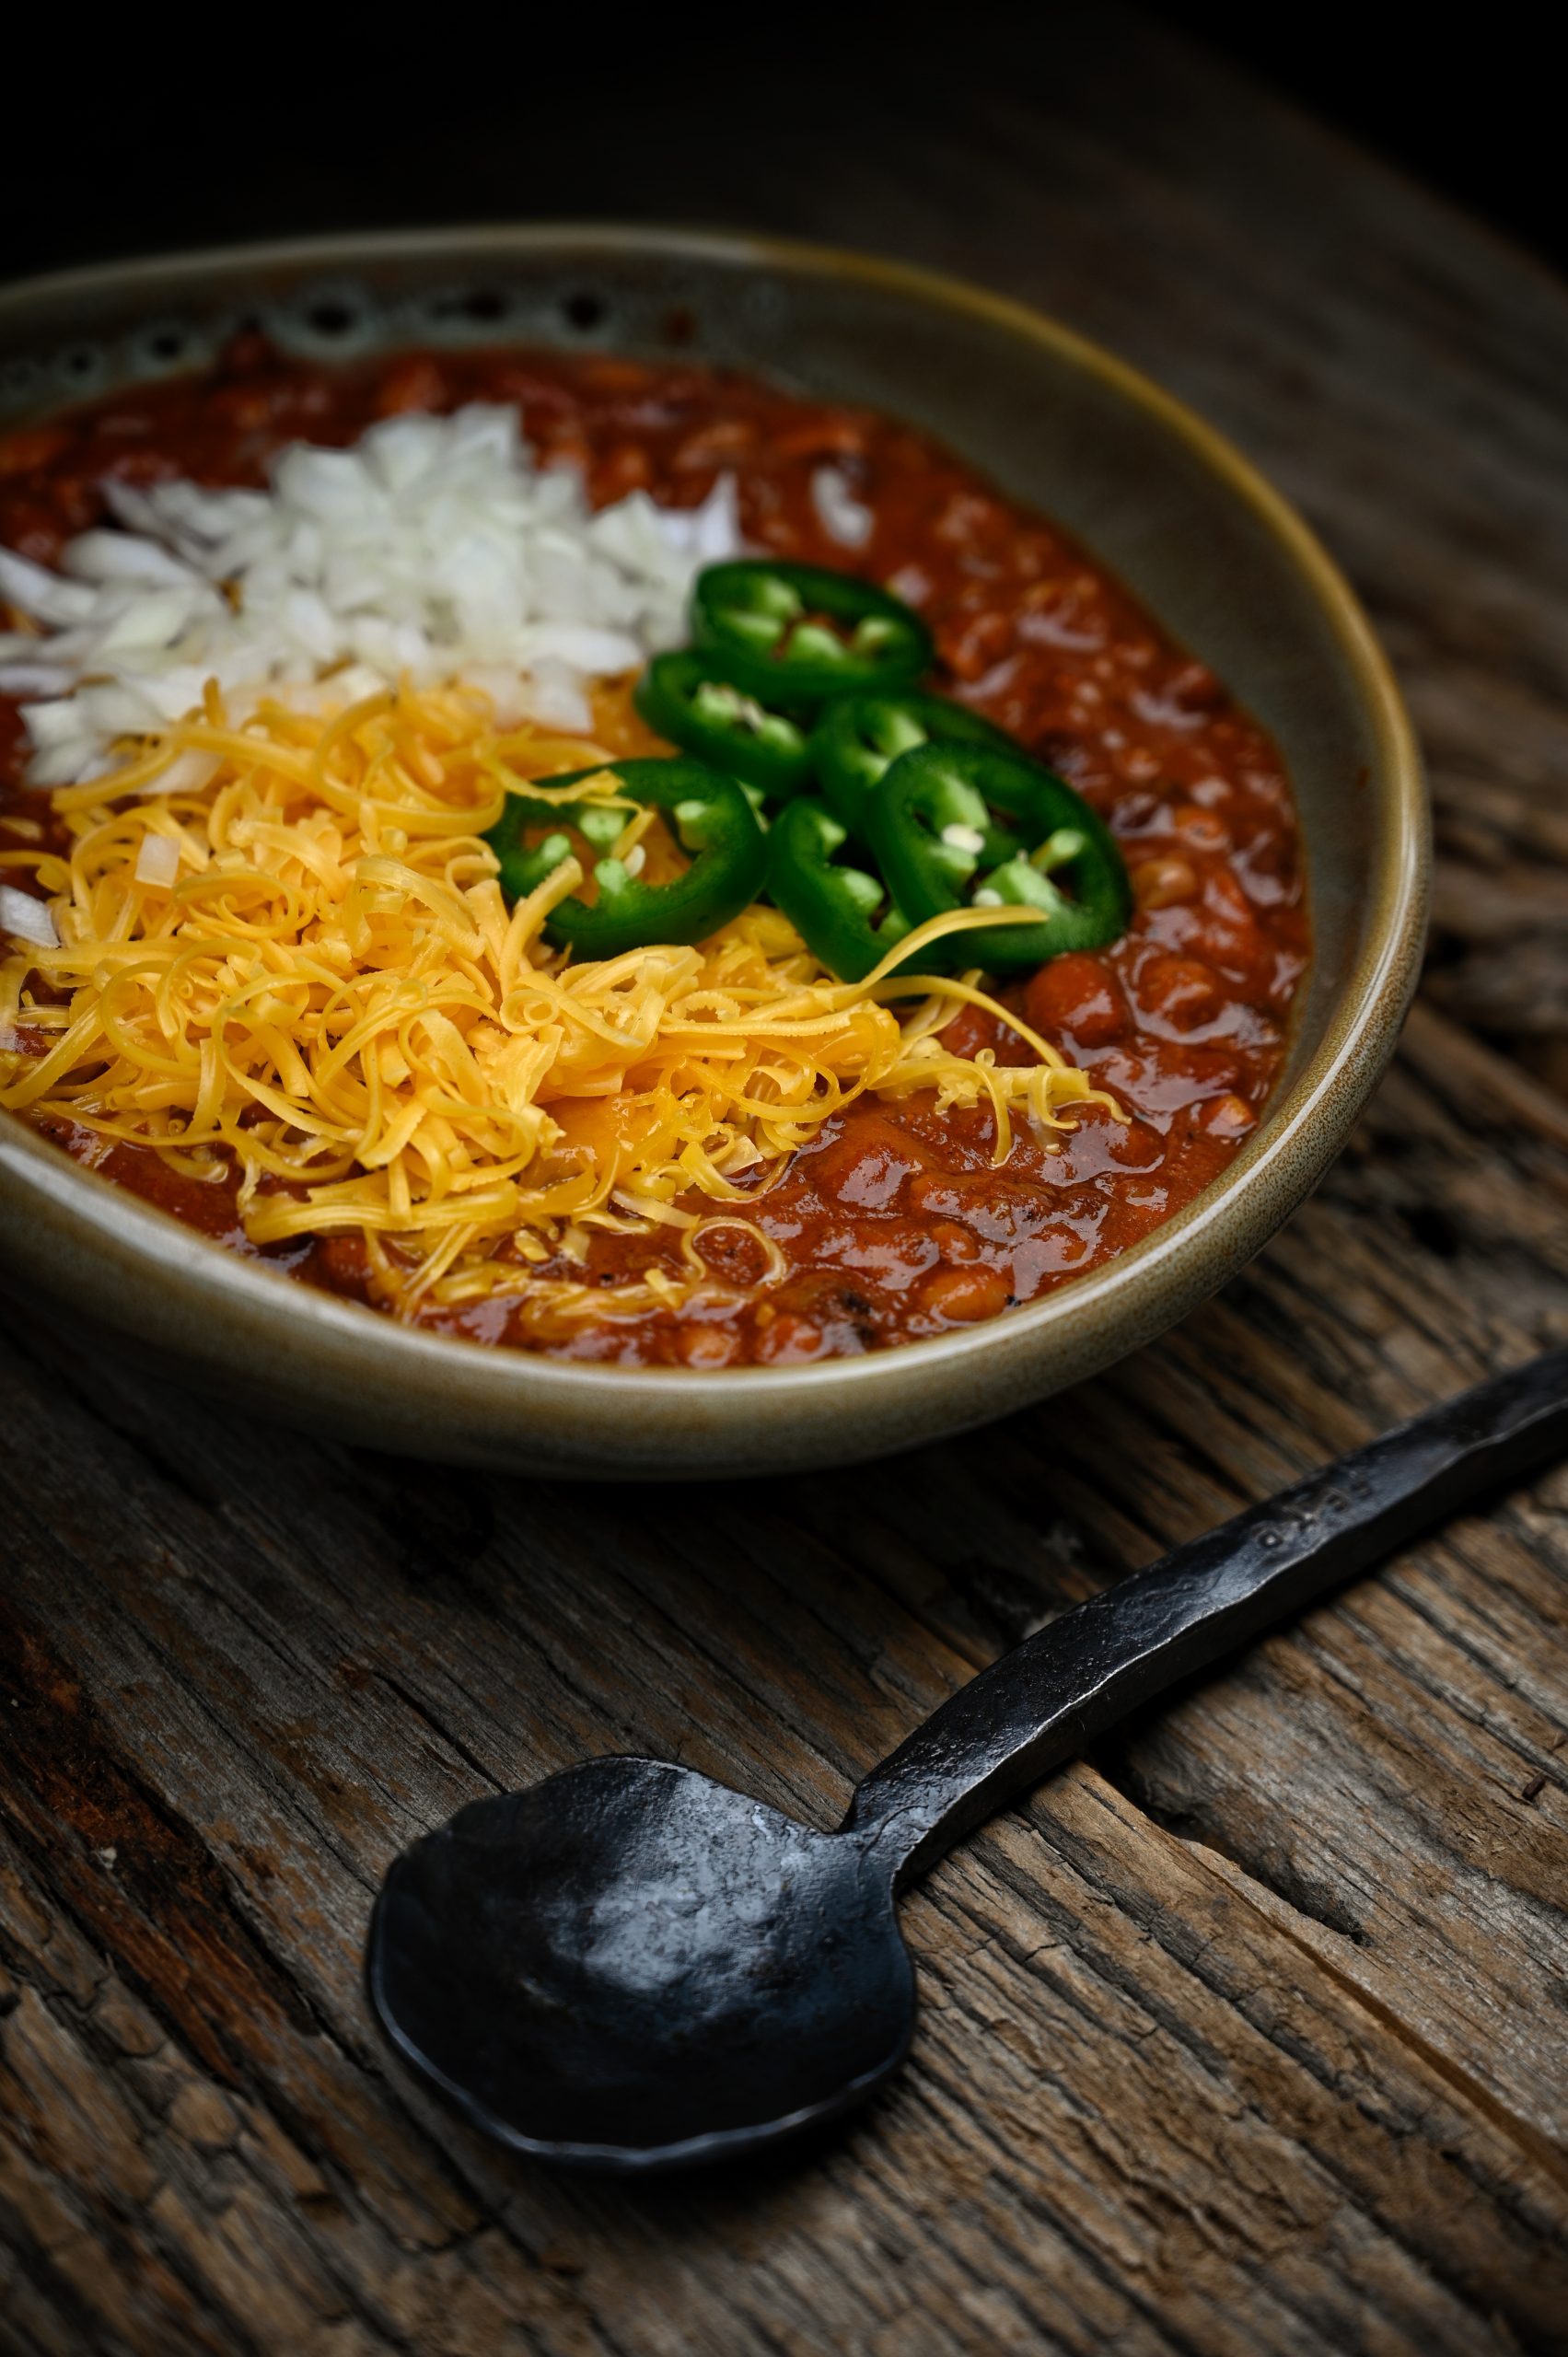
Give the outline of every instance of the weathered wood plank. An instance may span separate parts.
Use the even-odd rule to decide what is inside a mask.
[[[67,1741],[68,1774],[56,1802],[75,1810],[85,1848],[65,1880],[100,1942],[157,1989],[210,2089],[257,2076],[307,2124],[310,2162],[355,2178],[355,2209],[426,2241],[423,2154],[416,2168],[355,2067],[376,2067],[374,2042],[358,2011],[354,1963],[370,1879],[389,1849],[484,1780],[529,1775],[585,1750],[629,1742],[687,1755],[788,1804],[827,1815],[850,1773],[960,1671],[960,1655],[945,1650],[940,1569],[911,1539],[886,1537],[870,1565],[837,1508],[865,1489],[864,1476],[815,1484],[803,1515],[791,1492],[768,1492],[760,1522],[739,1492],[714,1495],[720,1530],[737,1540],[734,1561],[667,1494],[615,1493],[587,1519],[564,1501],[497,1482],[414,1474],[255,1431],[168,1402],[46,1341],[45,1355],[86,1397],[40,1411],[35,1387],[17,1384],[9,1416],[32,1470],[16,1527],[35,1516],[31,1585],[69,1631],[72,1669],[36,1672],[53,1724],[92,1706],[92,1750]],[[1071,1905],[1044,1888],[1038,1852],[1019,1827],[993,1837],[1012,1880],[999,1895],[991,1848],[945,1878],[913,1916],[946,2007],[955,2007],[952,2051],[935,2045],[900,2103],[935,2142],[921,2168],[980,2167],[999,2118],[1031,2121],[1027,2163],[990,2148],[987,2177],[1054,2223],[1064,2246],[1050,2270],[1054,2296],[1074,2245],[1064,2228],[1081,2224],[1077,2177],[1041,2182],[1036,2151],[1055,2164],[1064,2103],[1090,2104],[1109,2118],[1102,2133],[1152,2154],[1164,2121],[1190,2150],[1208,2150],[1236,2088],[1189,2074],[1195,2051],[1206,2069],[1219,2033],[1167,1962],[1150,1972],[1149,1893],[1185,1875],[1188,1898],[1163,1900],[1177,1941],[1229,1901],[1206,1853],[1188,1853],[1083,1772],[1118,1824],[1133,1824],[1151,1856],[1140,1866],[1143,1915],[1101,1888],[1104,1865]],[[1400,2117],[1430,2120],[1434,2105],[1472,2137],[1491,2138],[1493,2181],[1536,2205],[1501,2274],[1487,2275],[1481,2254],[1441,2300],[1432,2281],[1406,2282],[1410,2260],[1368,2255],[1403,2234],[1377,2212],[1391,2158],[1362,2160],[1371,2219],[1357,2210],[1344,2248],[1320,2247],[1328,2211],[1316,2157],[1254,2156],[1248,2166],[1295,2204],[1314,2268],[1293,2248],[1287,2283],[1231,2217],[1213,2262],[1214,2313],[1194,2289],[1201,2253],[1143,2244],[1143,2267],[1163,2262],[1195,2302],[1191,2329],[1213,2346],[1226,2311],[1248,2316],[1252,2345],[1317,2346],[1340,2314],[1334,2301],[1387,2302],[1409,2345],[1470,2346],[1475,2316],[1462,2310],[1465,2285],[1539,2331],[1565,2279],[1545,2255],[1560,2181],[1527,2119],[1458,2066],[1426,2021],[1362,2010],[1338,1954],[1312,1956],[1312,1888],[1272,1857],[1269,1839],[1237,1880],[1245,1916],[1283,1886],[1293,1929],[1290,1987],[1307,2009],[1336,2014],[1335,2038],[1374,2074],[1357,2088],[1363,2118],[1382,2073],[1401,2081]],[[979,1551],[1018,1577],[1042,1553],[1032,1492],[1040,1465],[1064,1453],[1079,1468],[1081,1521],[1068,1502],[1067,1530],[1097,1531],[1094,1449],[1112,1450],[1140,1534],[1195,1527],[1228,1504],[1225,1492],[1279,1480],[1300,1450],[1309,1404],[1337,1441],[1353,1420],[1336,1395],[1298,1380],[1272,1411],[1283,1440],[1258,1431],[1247,1362],[1214,1383],[1201,1458],[1191,1446],[1142,1447],[1145,1388],[1167,1435],[1225,1348],[1258,1350],[1227,1309],[1211,1318],[1233,1330],[1183,1342],[1164,1372],[1094,1387],[1068,1445],[1043,1428],[1059,1411],[1017,1421],[975,1446],[939,1452],[897,1494],[918,1530],[944,1491],[948,1528],[973,1541],[965,1504],[989,1499],[991,1454],[1026,1457],[1015,1504],[1026,1547],[1005,1527],[984,1533]],[[1078,2038],[1076,2077],[1028,2062],[1047,2050],[1035,1952],[1062,1948],[1099,1982],[1112,1913],[1118,1941],[1144,1956],[1131,1980],[1137,2030],[1111,2035],[1128,1980],[1112,1972],[1086,2034],[1082,1999],[1048,2018]],[[1201,1749],[1213,1785],[1239,1777],[1239,1804],[1279,1803],[1312,1747],[1230,1741],[1227,1712],[1209,1691],[1185,1707],[1202,1728],[1207,1713],[1220,1738]],[[1250,1655],[1229,1689],[1277,1654],[1318,1650],[1345,1618],[1393,1608],[1388,1583],[1314,1615],[1301,1632]],[[1420,2246],[1428,2272],[1452,2262],[1458,2228],[1422,2186],[1413,2230],[1444,2231]],[[931,2347],[966,2345],[942,2275],[917,2294]],[[1087,2309],[1057,2346],[1088,2346],[1113,2322],[1139,2346],[1137,2314]],[[1400,1981],[1410,1968],[1409,1876],[1395,1871],[1389,1940]],[[1487,2249],[1507,2249],[1507,2217],[1486,2217],[1468,2179],[1460,2209]],[[1364,1795],[1337,1794],[1319,1832],[1344,1818],[1363,1840],[1378,1831]],[[1526,1937],[1508,1910],[1512,1886],[1485,1876],[1492,1934]],[[1274,1720],[1298,1715],[1310,1676],[1297,1667],[1266,1708]],[[108,1422],[109,1479],[83,1488],[78,1464]],[[1269,2121],[1286,2144],[1297,2136],[1307,2089],[1292,2080],[1282,2119]],[[1451,1741],[1465,1717],[1444,1693],[1418,1705]],[[1365,1777],[1369,1729],[1359,1714],[1345,1736],[1344,1761]],[[986,2212],[987,2269],[1019,2229]],[[1002,1946],[1005,1999],[959,1967],[993,1967]],[[221,1977],[203,2003],[188,1960],[208,1956]],[[47,1816],[35,1826],[53,1876],[65,1875]],[[1053,1825],[1073,1779],[1037,1804],[1034,1819]],[[1123,2047],[1160,2069],[1129,2082]],[[1448,1892],[1449,1928],[1464,1920],[1464,1894]],[[275,1958],[289,1956],[286,1991],[274,1986]],[[1044,2327],[1025,2299],[1017,2330]],[[1219,1945],[1238,1988],[1232,1933]],[[149,1785],[159,1796],[150,1832],[145,1816]],[[1098,2199],[1114,2212],[1117,2187],[1101,2182]],[[28,1665],[30,1648],[13,1641],[10,1657]]]
[[[748,140],[683,139],[670,120],[631,124],[618,160],[626,191],[657,178],[664,210],[842,238],[972,272],[1104,334],[1232,430],[1307,508],[1350,566],[1398,656],[1433,762],[1444,855],[1433,995],[1362,1132],[1317,1200],[1223,1301],[1099,1385],[896,1469],[697,1494],[546,1491],[323,1447],[147,1383],[82,1337],[18,1318],[0,1333],[0,2350],[116,2357],[791,2351],[1500,2351],[1568,2346],[1564,1918],[1568,1879],[1568,1487],[1562,1476],[1411,1553],[1109,1742],[939,1870],[907,1909],[926,2006],[911,2073],[853,2133],[750,2181],[621,2189],[512,2166],[450,2123],[387,2060],[360,1998],[357,1957],[374,1881],[395,1847],[471,1794],[618,1747],[674,1754],[827,1823],[856,1774],[971,1666],[1038,1620],[1413,1407],[1568,1331],[1568,1104],[1555,1092],[1568,685],[1568,298],[1547,276],[1168,37],[1105,11],[978,91],[894,70],[874,141],[856,89],[814,87],[815,169],[790,169],[802,93],[785,87]],[[508,165],[505,209],[615,211],[627,202],[595,143],[543,137]]]

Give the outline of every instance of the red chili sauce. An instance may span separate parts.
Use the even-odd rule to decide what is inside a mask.
[[[287,358],[246,336],[211,373],[134,389],[0,440],[0,540],[43,563],[105,514],[102,483],[187,476],[207,484],[254,484],[285,443],[349,443],[378,416],[482,401],[515,403],[541,460],[579,463],[598,505],[642,487],[668,505],[697,504],[722,470],[737,477],[743,531],[753,545],[884,580],[931,623],[941,664],[935,686],[976,706],[1063,773],[1103,812],[1124,848],[1137,905],[1131,931],[1109,951],[1063,956],[1004,994],[1034,1028],[1122,1103],[1127,1124],[1090,1109],[1051,1154],[1018,1122],[1009,1159],[994,1169],[990,1109],[936,1116],[929,1099],[863,1100],[831,1121],[758,1199],[751,1215],[785,1256],[787,1274],[722,1306],[644,1312],[553,1331],[503,1295],[459,1312],[426,1309],[424,1321],[479,1341],[628,1364],[803,1363],[932,1335],[1034,1298],[1132,1246],[1216,1178],[1252,1128],[1281,1066],[1289,1004],[1307,958],[1307,930],[1292,798],[1272,740],[1116,582],[1055,527],[1010,503],[960,460],[902,424],[694,366],[510,352],[402,354],[334,370]],[[227,1190],[180,1178],[153,1154],[53,1124],[64,1149],[236,1249],[250,1251]],[[829,537],[813,500],[813,472],[830,461],[876,518],[870,544],[851,553]],[[366,1298],[358,1242],[343,1237],[266,1253],[314,1284]],[[679,1269],[678,1238],[664,1231],[651,1237],[595,1237],[586,1274],[611,1284],[655,1260]],[[42,817],[45,798],[18,785],[26,749],[16,709],[0,698],[0,806]],[[965,1009],[947,1033],[967,1052],[990,1043],[1003,1062],[1030,1062],[1030,1050],[993,1018]],[[748,1287],[761,1275],[754,1238],[716,1230],[704,1242],[716,1275]]]

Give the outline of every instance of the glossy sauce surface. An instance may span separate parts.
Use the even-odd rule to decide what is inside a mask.
[[[1131,1246],[1217,1177],[1252,1128],[1281,1065],[1288,1008],[1308,953],[1294,812],[1281,761],[1268,737],[1107,573],[1048,522],[1009,503],[955,457],[899,423],[688,365],[513,353],[403,354],[338,371],[288,360],[247,337],[211,375],[143,388],[0,440],[0,540],[48,563],[68,537],[104,517],[104,480],[254,483],[286,442],[347,443],[377,416],[482,400],[515,402],[541,460],[581,465],[599,504],[641,487],[668,505],[695,505],[723,470],[737,477],[744,534],[756,545],[886,581],[931,622],[942,667],[931,684],[972,703],[1059,770],[1102,811],[1123,845],[1138,909],[1127,936],[1104,953],[1063,957],[1005,994],[1028,1022],[1116,1096],[1132,1118],[1124,1124],[1093,1109],[1051,1152],[1022,1125],[999,1169],[990,1111],[936,1115],[928,1100],[861,1100],[758,1192],[751,1216],[782,1253],[786,1271],[765,1285],[758,1241],[740,1228],[703,1237],[715,1282],[684,1306],[560,1326],[503,1296],[460,1312],[426,1310],[428,1323],[477,1340],[593,1359],[696,1365],[810,1361],[940,1332],[1037,1296]],[[64,1148],[238,1250],[249,1251],[229,1189],[180,1177],[150,1154],[55,1123]],[[306,1280],[363,1299],[366,1274],[354,1239],[267,1253]],[[684,1272],[676,1235],[593,1238],[586,1272],[611,1285],[655,1260]],[[25,748],[16,710],[0,698],[0,817],[46,818],[47,800],[18,784]],[[848,552],[826,529],[813,484],[831,466],[876,520],[868,544]],[[966,1009],[947,1036],[1025,1062],[1031,1051],[993,1019]]]

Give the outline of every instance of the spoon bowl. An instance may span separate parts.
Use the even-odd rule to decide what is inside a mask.
[[[399,2049],[486,2131],[528,2154],[623,2169],[700,2164],[798,2131],[860,2101],[903,2060],[914,2021],[914,1976],[894,1912],[892,1871],[869,1843],[812,1830],[696,1771],[647,1759],[598,1758],[526,1791],[476,1801],[397,1859],[377,1905],[367,1964],[372,2002]]]
[[[860,1783],[836,1832],[817,1831],[684,1767],[633,1757],[597,1759],[526,1791],[474,1802],[393,1862],[374,1914],[367,1959],[370,1999],[396,2049],[487,2133],[532,2155],[627,2171],[694,2165],[751,2152],[849,2109],[898,2068],[914,2020],[914,1975],[894,1916],[895,1894],[974,1826],[1121,1716],[1446,1516],[1553,1457],[1568,1442],[1568,1347],[1559,1348],[1431,1411],[1063,1614],[957,1691]]]

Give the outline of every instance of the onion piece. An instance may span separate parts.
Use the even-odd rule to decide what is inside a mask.
[[[840,546],[856,550],[864,548],[870,540],[875,526],[874,511],[855,497],[847,479],[838,468],[824,464],[814,470],[811,482],[812,501],[821,526]]]
[[[180,846],[173,836],[150,831],[143,838],[134,870],[134,881],[165,890],[174,883],[180,866]]]
[[[13,886],[0,884],[0,930],[38,946],[52,948],[59,946],[59,936],[51,910],[46,903]]]

